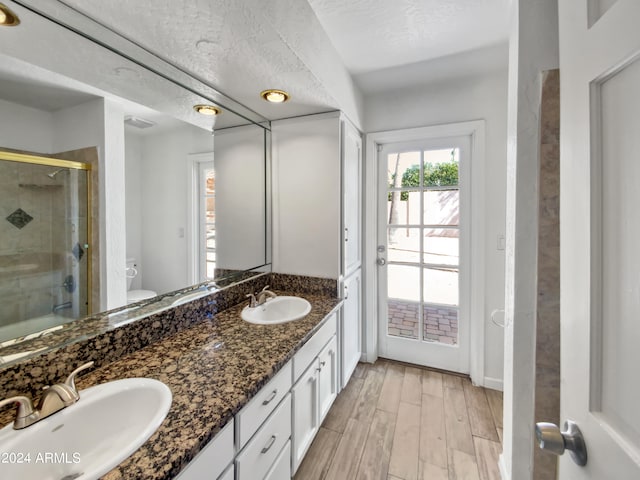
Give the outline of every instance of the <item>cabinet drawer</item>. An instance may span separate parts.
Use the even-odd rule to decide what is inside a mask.
[[[236,480],[262,480],[275,463],[278,456],[289,439],[291,430],[291,398],[288,393],[283,401],[236,458]]]
[[[256,431],[285,396],[291,388],[291,362],[288,362],[256,395],[236,416],[236,436],[238,449],[241,449],[251,438]]]
[[[326,322],[300,350],[295,355],[293,359],[293,364],[294,384],[305,371],[313,360],[315,359],[322,349],[336,332],[336,315],[334,312]]]
[[[276,460],[275,464],[267,475],[264,480],[291,480],[291,442],[287,442],[284,448]]]
[[[235,469],[233,463],[221,477],[219,477],[219,480],[234,480],[235,474]]]
[[[218,478],[227,467],[233,461],[234,453],[234,422],[232,419],[195,457],[179,475],[177,480],[199,480],[207,478],[214,479]]]

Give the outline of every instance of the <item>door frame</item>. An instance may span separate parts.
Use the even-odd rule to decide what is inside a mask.
[[[186,177],[188,194],[187,203],[187,277],[192,284],[202,283],[202,271],[200,256],[202,246],[200,209],[201,193],[201,187],[199,183],[200,175],[200,169],[202,164],[214,161],[214,151],[207,152],[188,154],[186,163],[187,167]]]
[[[484,285],[485,265],[485,120],[474,120],[462,122],[370,133],[365,137],[366,153],[365,171],[364,252],[363,274],[364,310],[364,344],[367,348],[362,360],[373,363],[378,357],[378,308],[377,304],[378,278],[376,260],[377,235],[378,229],[377,208],[379,191],[378,182],[378,145],[388,143],[407,142],[432,138],[463,136],[471,136],[470,159],[470,196],[473,207],[473,214],[469,223],[469,235],[472,253],[468,265],[470,276],[469,333],[470,337],[469,354],[471,380],[478,385],[484,385],[485,343],[485,289]]]

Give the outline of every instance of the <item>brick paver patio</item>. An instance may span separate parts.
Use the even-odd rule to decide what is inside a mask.
[[[453,307],[433,306],[424,306],[424,339],[449,344],[457,344],[458,328],[458,309]],[[389,321],[388,330],[389,335],[411,338],[418,338],[418,323],[420,303],[403,300],[388,299],[388,317]]]

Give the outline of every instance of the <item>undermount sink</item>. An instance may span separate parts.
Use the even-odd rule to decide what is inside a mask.
[[[32,479],[45,480],[97,479],[115,467],[137,450],[157,429],[165,418],[172,401],[171,391],[165,384],[157,380],[142,378],[131,378],[104,383],[81,391],[78,402],[22,430],[15,430],[9,425],[0,430],[0,452],[9,454],[8,461],[1,466],[2,478],[28,480]]]
[[[298,320],[305,317],[311,311],[311,304],[305,299],[300,297],[288,296],[280,296],[269,299],[263,304],[253,308],[248,306],[243,309],[241,313],[242,319],[248,322],[256,324],[278,324]]]

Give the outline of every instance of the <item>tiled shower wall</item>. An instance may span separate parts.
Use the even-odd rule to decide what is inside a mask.
[[[58,211],[59,205],[64,206],[64,188],[58,181],[50,179],[46,174],[51,167],[13,162],[0,161],[0,239],[0,325],[50,313],[53,302],[57,300],[59,292],[52,285],[62,285],[62,259],[51,252],[61,252],[62,246],[55,241],[54,218],[65,213]]]
[[[560,418],[560,253],[559,197],[560,163],[559,153],[560,103],[559,70],[551,70],[543,73],[541,105],[539,186],[538,281],[536,352],[535,422],[552,422],[559,426]],[[556,479],[557,460],[556,456],[540,450],[536,444],[534,452],[534,480]]]
[[[76,234],[71,225],[79,225],[81,216],[87,222],[86,199],[84,195],[80,198],[79,207],[73,212],[69,209],[68,192],[64,185],[69,181],[68,174],[62,173],[52,179],[46,175],[55,171],[57,167],[6,161],[0,162],[0,328],[26,319],[43,316],[52,312],[53,306],[73,299],[74,308],[60,313],[67,316],[86,316],[85,302],[87,285],[86,268],[73,268],[76,280],[77,288],[73,295],[69,295],[62,287],[66,275],[71,272],[70,267],[74,261],[84,267],[88,261],[81,245],[68,243]],[[92,149],[85,149],[86,153],[73,159],[87,162]]]

